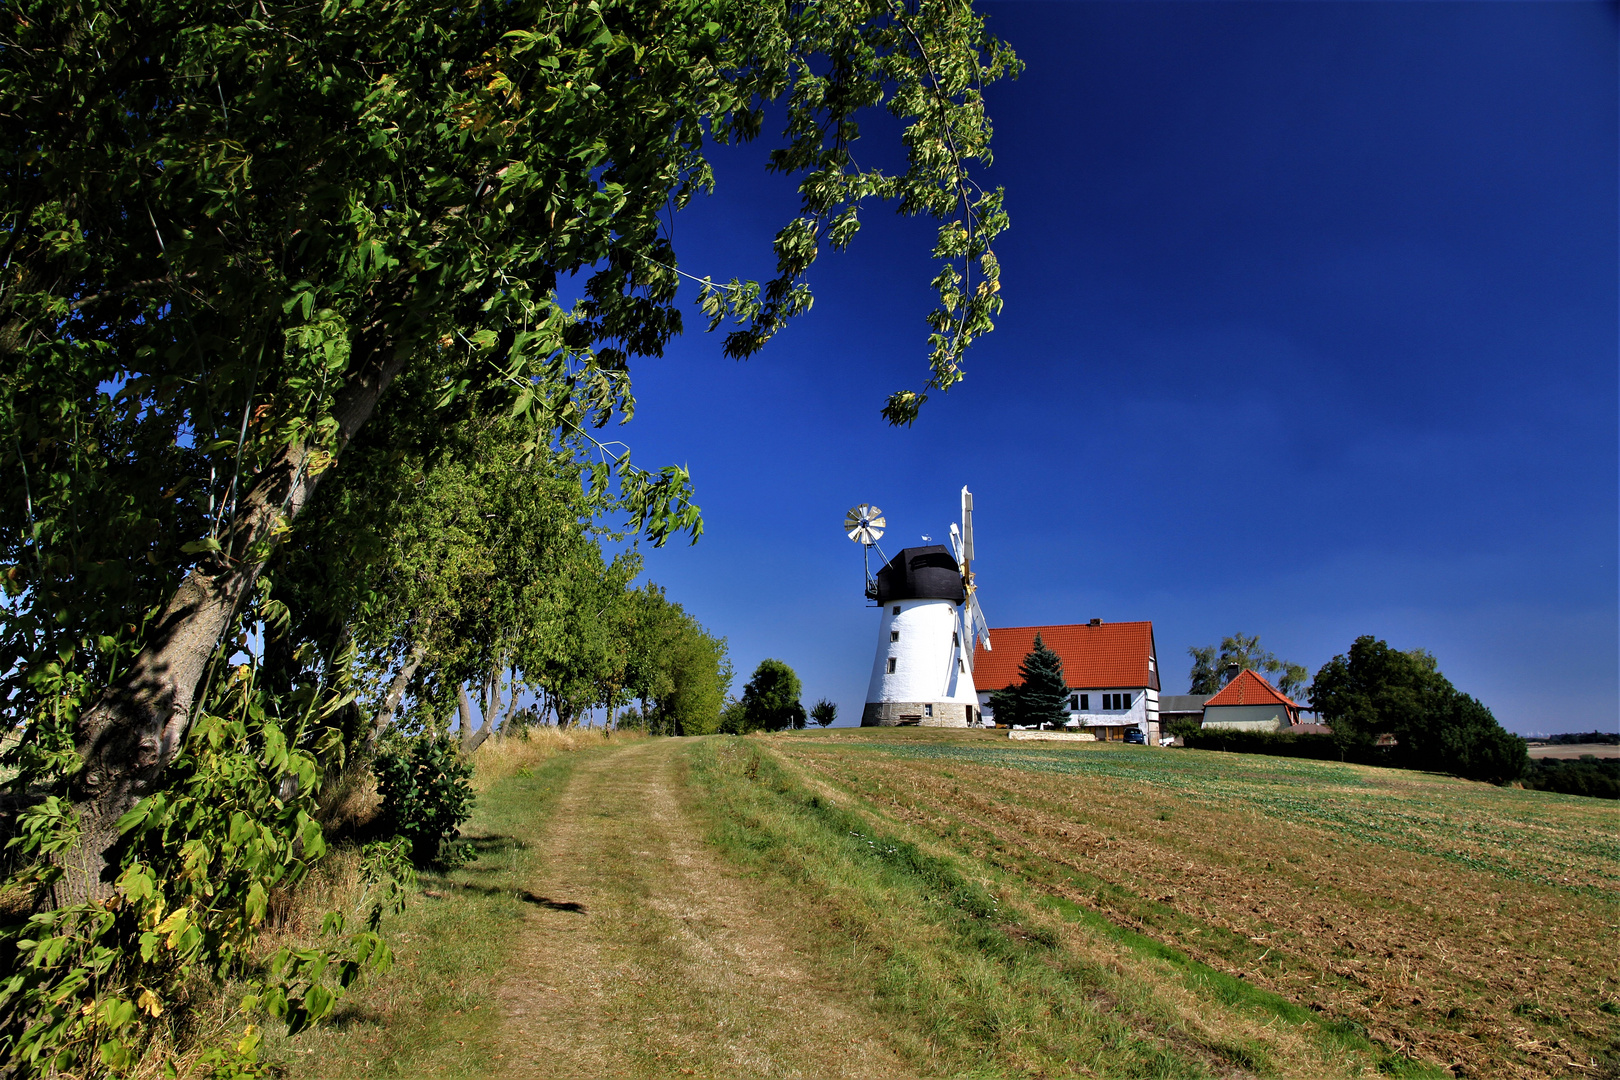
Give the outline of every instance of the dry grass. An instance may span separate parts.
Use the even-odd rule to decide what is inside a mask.
[[[1216,753],[1108,747],[1016,748],[986,737],[924,735],[788,738],[775,744],[810,774],[963,853],[1017,877],[1051,900],[1173,948],[1216,969],[1330,1017],[1360,1025],[1384,1046],[1468,1076],[1620,1075],[1620,970],[1613,945],[1620,922],[1620,831],[1611,804],[1482,785],[1424,774]]]
[[[525,729],[521,734],[508,738],[489,738],[473,755],[475,770],[472,782],[476,791],[482,793],[500,780],[515,776],[525,769],[532,769],[559,754],[623,744],[646,739],[646,734],[634,731],[613,732],[600,728],[578,728],[560,729],[554,726],[541,726]]]

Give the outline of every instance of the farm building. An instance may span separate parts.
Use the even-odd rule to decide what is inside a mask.
[[[1130,728],[1142,731],[1150,744],[1159,738],[1159,676],[1151,621],[1109,623],[1094,618],[1089,624],[991,628],[992,651],[980,645],[975,651],[973,678],[984,722],[995,722],[989,703],[990,693],[1019,682],[1019,666],[1032,648],[1036,634],[1062,659],[1066,682],[1071,688],[1068,729],[1088,732],[1099,740],[1122,741]]]
[[[1160,725],[1168,732],[1170,724],[1180,719],[1188,719],[1201,722],[1205,703],[1214,695],[1201,694],[1188,695],[1160,695]]]
[[[1245,669],[1221,690],[1203,705],[1203,727],[1261,731],[1277,731],[1292,728],[1299,724],[1300,706],[1270,684],[1268,680],[1251,669]]]

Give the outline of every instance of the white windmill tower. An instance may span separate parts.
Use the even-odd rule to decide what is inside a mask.
[[[965,487],[962,492],[962,523],[951,527],[953,553],[941,545],[905,548],[885,564],[873,579],[868,571],[867,594],[881,609],[878,645],[862,719],[862,726],[911,725],[961,727],[980,721],[972,671],[975,641],[980,639],[989,649],[988,628],[978,605],[971,567],[973,555],[972,496]],[[875,546],[884,522],[876,508],[864,504],[852,509],[846,519],[848,535],[868,548]]]

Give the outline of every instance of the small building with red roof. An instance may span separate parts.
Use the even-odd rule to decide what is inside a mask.
[[[1298,726],[1301,706],[1277,689],[1263,676],[1251,669],[1244,669],[1204,705],[1202,727],[1273,732]]]
[[[991,650],[981,644],[976,648],[972,675],[984,723],[995,723],[989,694],[1020,682],[1019,666],[1033,648],[1036,635],[1062,659],[1065,680],[1071,689],[1068,728],[1089,732],[1101,741],[1123,741],[1127,729],[1141,730],[1151,745],[1159,738],[1159,677],[1152,623],[1147,621],[1107,623],[1095,618],[1086,624],[993,628],[989,632]]]

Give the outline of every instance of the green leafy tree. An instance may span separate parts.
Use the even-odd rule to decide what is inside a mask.
[[[683,329],[677,286],[690,279],[711,330],[729,322],[724,351],[745,358],[811,302],[804,276],[823,248],[848,246],[871,199],[939,220],[926,384],[888,398],[887,419],[909,424],[928,395],[958,382],[965,348],[989,328],[1001,302],[992,240],[1006,224],[999,191],[980,190],[968,170],[989,157],[982,87],[1017,64],[966,2],[813,1],[789,6],[710,0],[429,4],[416,0],[322,6],[182,0],[23,2],[10,8],[0,62],[0,560],[0,707],[20,737],[6,752],[14,832],[27,836],[43,921],[5,931],[4,949],[34,941],[36,957],[74,958],[0,986],[7,1056],[34,1070],[125,1069],[155,1017],[195,980],[241,969],[279,873],[319,852],[313,790],[365,733],[354,693],[381,694],[383,717],[411,693],[440,707],[472,688],[544,675],[544,693],[573,711],[616,702],[624,690],[625,638],[584,605],[594,544],[563,545],[555,632],[507,657],[503,645],[526,596],[471,589],[512,573],[498,528],[454,518],[428,582],[370,570],[408,565],[403,550],[335,569],[335,605],[317,603],[313,565],[279,561],[331,486],[369,441],[374,494],[395,452],[426,470],[469,451],[435,433],[504,415],[527,426],[519,458],[622,510],[627,527],[658,542],[702,528],[683,469],[644,470],[593,432],[633,412],[629,370]],[[785,127],[764,156],[773,170],[798,180],[800,210],[777,236],[772,281],[719,283],[680,266],[667,219],[714,186],[707,145],[760,138],[773,101]],[[377,944],[358,937],[351,958],[307,950],[266,983],[264,1006],[296,1028],[325,1014]],[[881,104],[902,130],[903,170],[861,169],[853,153],[861,110]],[[125,947],[185,911],[186,964],[155,967]],[[449,472],[431,501],[399,511],[428,532],[435,514],[475,503]],[[254,692],[220,706],[252,638],[274,641],[249,667]],[[419,597],[444,600],[444,625],[410,613]],[[351,521],[380,508],[357,479]],[[455,633],[487,616],[494,628],[460,644]],[[555,670],[575,644],[585,657],[579,670]]]
[[[820,699],[810,711],[810,718],[824,730],[835,722],[837,715],[837,708],[836,704],[827,699]]]
[[[1220,646],[1190,647],[1188,651],[1193,660],[1189,678],[1189,694],[1214,695],[1244,669],[1251,669],[1266,676],[1281,692],[1296,700],[1306,691],[1309,672],[1303,666],[1282,660],[1261,647],[1258,635],[1246,636],[1240,633],[1222,639]]]
[[[1051,723],[1062,726],[1068,719],[1067,703],[1070,691],[1066,683],[1061,657],[1045,645],[1041,635],[1037,634],[1032,649],[1020,664],[1018,682],[991,694],[990,702],[992,714],[998,724],[1037,725]]]
[[[1336,656],[1320,669],[1311,688],[1311,704],[1332,728],[1334,740],[1346,751],[1365,749],[1385,734],[1395,739],[1391,760],[1406,767],[1450,772],[1470,778],[1501,783],[1519,779],[1529,765],[1524,740],[1503,730],[1488,708],[1473,698],[1456,690],[1440,672],[1434,655],[1424,650],[1400,651],[1369,635],[1357,638],[1347,655]]]
[[[806,713],[800,701],[802,685],[798,676],[786,663],[772,658],[761,661],[746,685],[741,700],[741,723],[743,732],[758,730],[778,731],[790,728],[803,728],[806,724]]]
[[[714,184],[705,145],[759,137],[769,102],[782,101],[785,132],[768,154],[771,169],[799,178],[800,212],[776,237],[777,276],[766,284],[695,277],[711,329],[732,319],[724,350],[747,357],[811,301],[804,276],[824,246],[847,247],[871,198],[940,219],[927,385],[890,396],[889,421],[910,424],[928,393],[959,381],[964,348],[989,328],[1002,300],[991,242],[1005,225],[1000,193],[977,188],[968,169],[989,156],[981,87],[1016,65],[967,3],[814,2],[789,6],[703,0],[437,5],[410,0],[318,7],[268,0],[251,8],[201,0],[60,4],[29,0],[16,10],[0,60],[3,279],[0,283],[0,441],[4,451],[0,538],[16,574],[0,651],[9,708],[28,716],[50,701],[31,675],[65,652],[92,695],[60,721],[82,768],[70,768],[54,743],[37,758],[69,782],[91,871],[71,887],[104,895],[115,869],[94,864],[113,849],[118,818],[155,790],[181,746],[217,647],[233,637],[273,554],[364,426],[397,411],[512,412],[532,422],[531,452],[591,455],[593,485],[617,484],[632,525],[657,540],[700,527],[683,470],[642,471],[589,432],[633,408],[627,370],[680,332],[679,265],[665,219]],[[882,104],[900,121],[907,158],[902,172],[859,168],[852,152],[860,110]],[[424,367],[435,375],[428,394],[396,394],[395,383]],[[555,287],[577,277],[582,297],[565,305]]]

